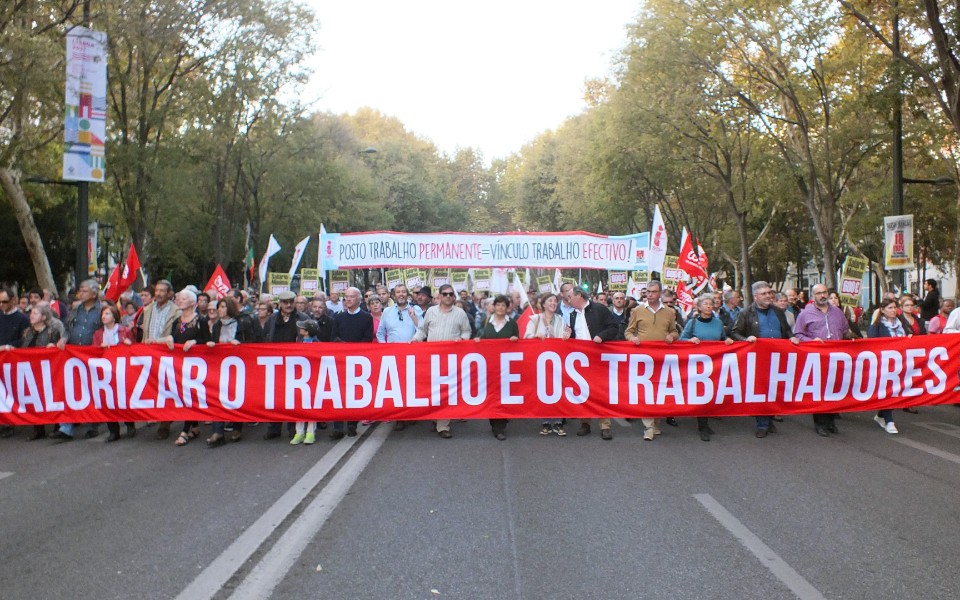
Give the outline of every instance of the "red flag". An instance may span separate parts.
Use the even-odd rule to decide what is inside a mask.
[[[106,286],[104,295],[105,299],[109,300],[115,303],[117,302],[122,292],[120,288],[120,266],[118,263],[114,268],[110,275]]]
[[[519,332],[519,337],[523,338],[528,324],[534,312],[531,305],[528,303],[525,309],[518,317],[517,320],[517,324]]]
[[[230,293],[232,286],[227,275],[226,274],[221,265],[218,264],[215,269],[210,279],[205,286],[204,291],[213,290],[215,291],[217,296],[216,299],[218,300]]]
[[[705,252],[700,243],[699,239],[697,239],[697,250],[699,254],[699,263],[704,273],[708,273],[708,258]]]
[[[693,248],[690,236],[684,227],[682,234],[681,248],[678,260],[677,267],[682,270],[695,279],[701,278],[706,279],[707,275],[706,271],[702,268],[699,257]]]
[[[694,308],[695,302],[693,295],[684,282],[680,281],[677,286],[676,291],[677,302],[681,307],[685,315],[690,313],[689,312]]]
[[[120,276],[118,288],[118,296],[128,289],[137,279],[141,266],[135,247],[132,243],[122,272]]]

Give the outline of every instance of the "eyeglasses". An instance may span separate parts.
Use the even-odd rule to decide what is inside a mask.
[[[11,302],[11,300],[9,299],[5,300],[0,300],[0,305],[5,304],[7,304]]]
[[[441,296],[450,297],[455,296],[455,293],[453,292],[441,292],[440,294]]]
[[[294,302],[293,300],[280,300],[279,302],[282,304],[290,304]]]

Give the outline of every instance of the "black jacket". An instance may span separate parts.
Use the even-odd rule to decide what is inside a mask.
[[[757,305],[754,303],[741,311],[729,335],[736,341],[743,341],[750,337],[759,337],[759,324],[757,310]],[[780,324],[781,338],[786,340],[794,336],[788,324],[785,315],[781,309],[771,303],[768,310],[773,310]]]
[[[600,337],[602,341],[611,341],[616,339],[619,328],[611,313],[607,307],[594,301],[589,301],[583,312],[591,338],[596,337]]]

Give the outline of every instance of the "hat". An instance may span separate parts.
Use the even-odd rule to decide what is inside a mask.
[[[281,301],[290,300],[295,300],[296,296],[292,291],[284,291],[279,294],[277,298]]]
[[[427,296],[432,298],[433,294],[432,295],[432,290],[430,286],[423,286],[415,293],[420,294],[426,294]]]
[[[319,333],[319,326],[316,320],[310,319],[305,320],[296,322],[298,328],[307,331],[310,337],[316,337]]]

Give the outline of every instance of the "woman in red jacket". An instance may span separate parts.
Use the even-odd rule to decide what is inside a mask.
[[[122,344],[131,345],[135,339],[133,330],[120,324],[121,316],[117,307],[114,303],[104,302],[101,312],[101,321],[104,326],[94,332],[92,345],[105,348]],[[111,422],[107,424],[109,435],[106,441],[111,442],[117,441],[120,437],[120,424],[116,422]],[[126,422],[126,437],[133,437],[136,431],[134,422]]]

